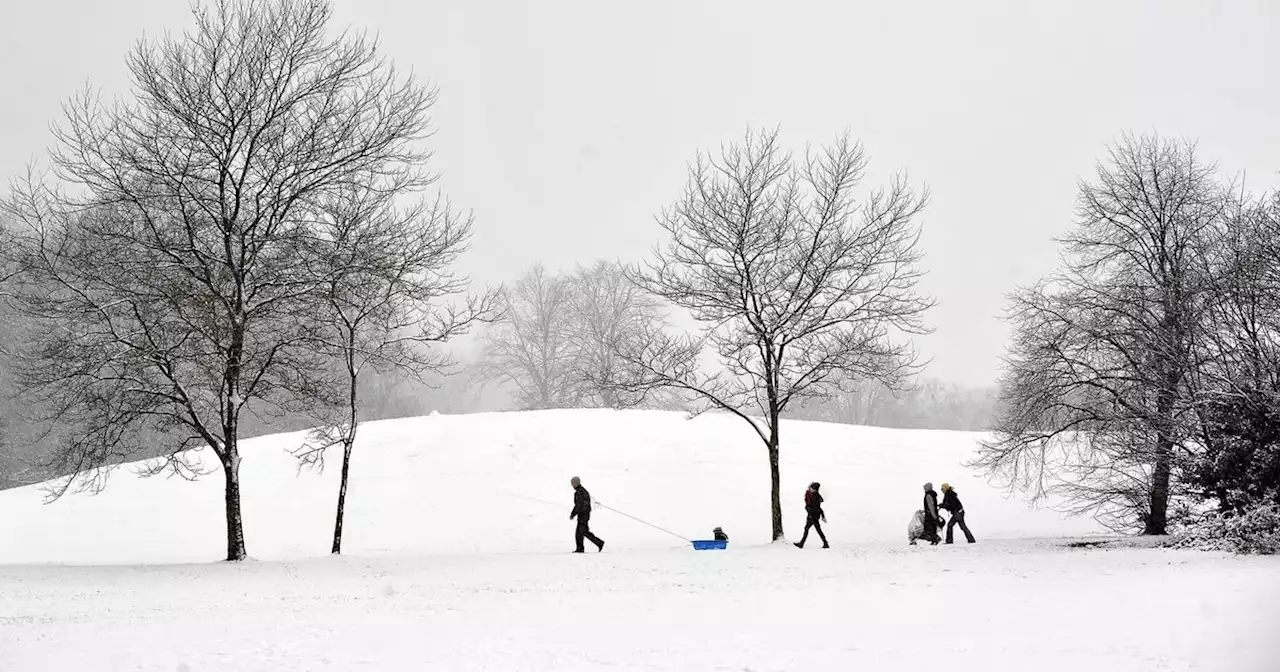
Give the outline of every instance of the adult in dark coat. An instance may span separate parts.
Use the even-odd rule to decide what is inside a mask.
[[[819,494],[820,484],[814,481],[806,492],[804,498],[807,517],[803,535],[801,540],[794,545],[803,549],[811,528],[815,529],[823,544],[823,548],[830,548],[820,523],[825,521],[825,514],[822,509],[823,497]]]
[[[968,543],[976,543],[975,539],[965,522],[964,509],[954,489],[947,482],[940,485],[944,495],[941,508],[948,511],[950,515],[946,527],[945,544],[953,544],[953,529],[958,524],[963,532]]]
[[[579,478],[575,476],[571,480],[571,485],[575,491],[573,508],[570,516],[571,520],[576,518],[577,524],[575,533],[576,553],[584,553],[584,538],[596,545],[599,551],[603,551],[604,541],[595,536],[589,529],[589,521],[591,513],[591,498],[589,492],[582,486]]]
[[[929,540],[932,545],[937,545],[941,540],[938,533],[938,529],[941,523],[936,492],[933,488],[932,483],[925,483],[924,488],[925,492],[923,505],[924,517],[924,538]]]

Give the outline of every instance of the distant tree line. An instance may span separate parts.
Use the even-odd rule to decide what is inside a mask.
[[[793,411],[788,417],[809,420],[890,428],[965,431],[985,431],[991,428],[994,419],[997,389],[993,387],[964,386],[921,375],[909,385],[894,388],[875,381],[860,380],[829,398],[807,404]]]
[[[478,360],[467,366],[471,384],[486,390],[500,390],[507,402],[488,396],[488,404],[474,410],[577,408],[649,408],[690,411],[697,407],[696,397],[670,390],[646,396],[628,395],[611,384],[624,373],[626,364],[616,347],[618,339],[669,326],[672,308],[631,281],[626,267],[618,263],[602,261],[567,273],[553,273],[539,265],[528,270],[503,291],[504,318],[484,328]],[[978,431],[989,429],[994,416],[995,388],[969,387],[924,377],[916,381],[891,384],[865,378],[848,381],[826,395],[790,408],[784,417],[816,421],[897,428]]]
[[[500,301],[504,317],[485,330],[480,358],[473,367],[474,379],[482,385],[494,385],[509,391],[513,407],[520,410],[603,407],[608,408],[632,407],[651,401],[627,395],[616,386],[626,364],[618,349],[647,329],[662,327],[667,314],[662,302],[634,283],[619,263],[601,261],[569,273],[552,273],[537,264],[501,292]]]

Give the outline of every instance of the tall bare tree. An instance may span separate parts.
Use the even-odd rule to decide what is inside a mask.
[[[20,188],[7,205],[19,225],[16,244],[23,271],[33,280],[22,306],[42,323],[41,333],[28,354],[27,388],[51,405],[53,418],[76,427],[57,449],[65,474],[108,467],[137,454],[148,431],[172,438],[169,465],[181,469],[184,449],[205,445],[216,455],[224,474],[228,561],[246,558],[240,499],[241,417],[249,403],[267,409],[315,396],[323,358],[310,347],[317,292],[307,257],[326,203],[347,185],[376,176],[382,189],[395,190],[420,185],[423,153],[416,143],[427,133],[431,92],[390,66],[371,37],[351,32],[330,33],[331,7],[322,0],[218,0],[193,9],[195,28],[183,35],[141,41],[127,59],[133,82],[131,99],[103,105],[90,92],[68,103],[52,157],[57,179]]]
[[[1224,213],[1224,191],[1214,179],[1215,167],[1199,161],[1190,143],[1127,135],[1113,147],[1093,182],[1081,182],[1075,231],[1063,239],[1064,270],[1013,294],[1010,315],[1014,331],[1000,393],[995,438],[982,447],[977,464],[1037,497],[1056,492],[1067,498],[1076,513],[1094,513],[1100,521],[1116,529],[1138,526],[1147,534],[1166,533],[1175,461],[1194,427],[1195,398],[1190,385],[1198,365],[1194,344],[1202,334],[1202,318],[1211,290],[1198,258],[1207,238]]]
[[[581,388],[578,375],[577,351],[573,342],[573,285],[565,278],[548,272],[538,264],[502,293],[501,306],[504,318],[485,333],[485,349],[480,366],[480,381],[512,384],[516,391],[516,401],[522,409],[542,409],[575,407],[579,405]]]
[[[431,351],[430,347],[467,332],[475,322],[491,318],[497,293],[470,298],[459,310],[443,302],[465,290],[468,281],[449,270],[467,246],[472,223],[470,216],[455,212],[443,198],[399,210],[394,201],[404,190],[385,189],[372,174],[366,183],[355,182],[337,192],[327,205],[320,236],[315,245],[314,271],[324,279],[319,286],[323,310],[312,339],[339,362],[344,383],[337,406],[338,418],[314,430],[297,453],[303,463],[323,468],[327,449],[341,447],[342,461],[331,553],[340,554],[351,461],[362,413],[360,393],[362,376],[366,369],[403,372],[422,382],[425,374],[440,372],[453,363],[447,356]]]
[[[846,135],[797,162],[779,148],[777,132],[749,132],[743,141],[723,148],[719,160],[699,155],[683,196],[657,218],[671,240],[634,278],[638,285],[666,301],[689,310],[704,327],[700,336],[676,336],[651,328],[620,351],[631,377],[619,386],[631,393],[671,387],[697,396],[702,411],[715,409],[733,414],[747,422],[767,449],[771,479],[772,529],[774,540],[783,539],[779,464],[781,415],[794,403],[827,397],[844,381],[871,378],[894,386],[912,371],[917,357],[903,335],[925,333],[922,317],[933,302],[915,291],[920,276],[917,219],[928,197],[914,193],[902,177],[860,199],[854,194],[865,173],[866,159],[862,146]],[[708,345],[718,355],[721,369],[705,372],[697,361]]]

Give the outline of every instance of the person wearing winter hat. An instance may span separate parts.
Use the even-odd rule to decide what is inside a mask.
[[[968,543],[976,543],[975,538],[965,523],[964,508],[955,491],[949,484],[944,482],[940,486],[944,494],[941,508],[948,511],[950,516],[946,526],[945,544],[953,544],[953,529],[958,524],[965,536]]]
[[[830,548],[820,523],[825,521],[825,514],[822,509],[823,497],[819,494],[820,484],[814,481],[805,493],[804,498],[807,517],[803,535],[801,540],[794,545],[803,549],[811,528],[815,529],[823,544],[823,548]]]
[[[584,539],[589,540],[596,545],[599,551],[603,551],[604,541],[595,536],[589,529],[589,522],[592,506],[590,494],[581,484],[580,478],[576,476],[571,478],[571,485],[575,491],[574,500],[574,506],[571,512],[570,519],[577,519],[577,524],[575,535],[576,549],[573,553],[584,553]]]
[[[924,483],[924,538],[929,540],[931,545],[937,545],[941,540],[938,533],[938,529],[941,524],[936,491],[934,491],[932,483]]]

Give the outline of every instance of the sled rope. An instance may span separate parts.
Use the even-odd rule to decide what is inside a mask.
[[[640,519],[614,508],[604,504],[597,499],[594,502],[596,506],[613,512],[645,525],[680,539],[686,542],[691,542],[693,541],[667,529],[646,521]]]
[[[692,540],[684,537],[674,532],[643,520],[604,504],[599,499],[593,499],[593,507],[606,509],[630,519],[673,536],[686,542],[692,542]],[[537,498],[509,491],[505,491],[506,494],[522,499],[547,505],[553,507],[560,508],[560,504]]]

